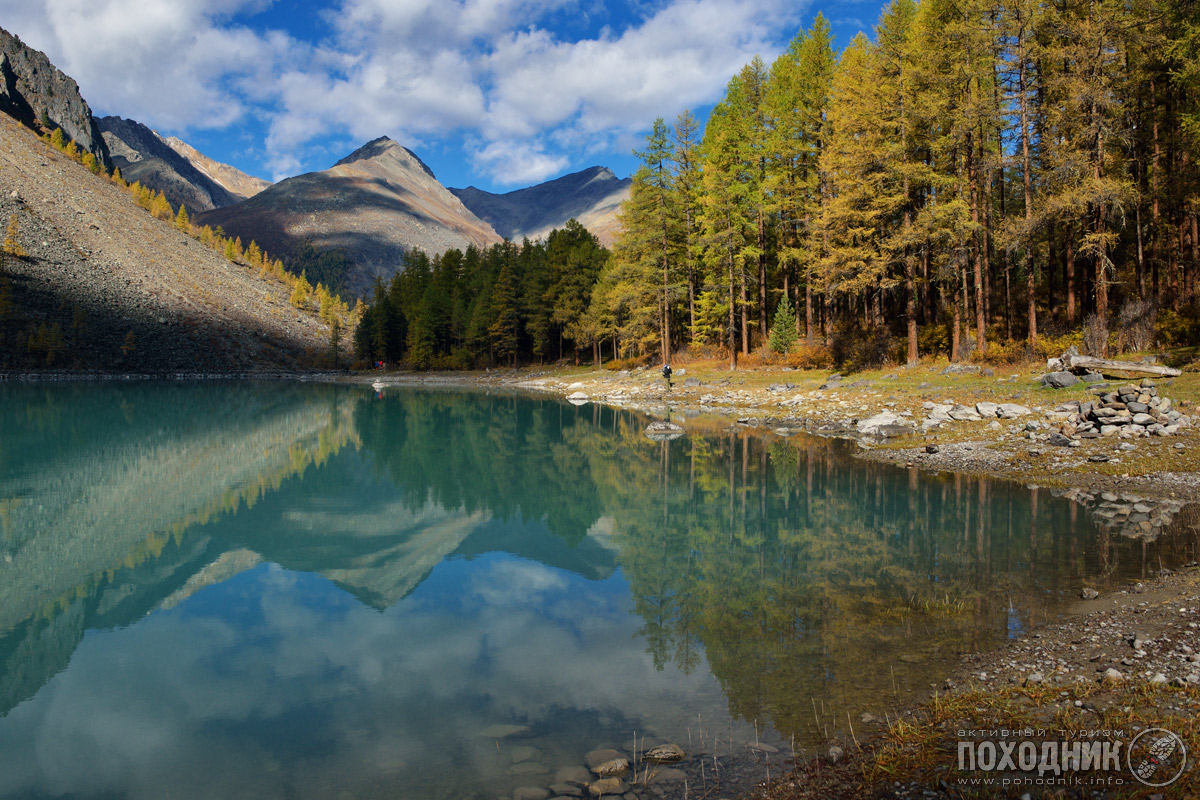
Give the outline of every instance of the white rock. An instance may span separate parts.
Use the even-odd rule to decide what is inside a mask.
[[[975,404],[975,408],[979,415],[984,418],[993,418],[997,416],[999,405],[995,403],[982,401]]]
[[[960,421],[977,421],[982,419],[981,415],[974,409],[963,405],[956,405],[949,410],[949,415],[952,419]]]
[[[877,434],[884,426],[901,425],[906,425],[905,420],[896,413],[889,411],[884,411],[870,418],[858,421],[856,427],[859,433],[870,435]]]
[[[998,416],[1003,419],[1012,419],[1032,413],[1030,409],[1022,405],[1011,403],[1005,403],[999,405],[997,412]]]

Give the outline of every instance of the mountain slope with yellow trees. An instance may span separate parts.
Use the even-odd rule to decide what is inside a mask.
[[[40,138],[5,114],[0,117],[0,224],[7,224],[6,244],[0,262],[0,370],[77,369],[124,372],[220,372],[313,367],[334,363],[331,331],[351,322],[344,306],[323,289],[291,275],[253,243],[225,239],[206,228],[197,228],[161,195],[106,174],[99,164],[56,131]]]

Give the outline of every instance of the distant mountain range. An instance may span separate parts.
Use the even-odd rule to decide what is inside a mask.
[[[496,194],[470,187],[463,189],[450,189],[475,215],[488,222],[502,236],[517,242],[526,237],[532,240],[543,238],[556,228],[561,228],[571,218],[576,219],[606,246],[611,246],[619,228],[616,215],[621,203],[630,196],[631,179],[619,179],[607,167],[594,166],[535,186],[502,194]]]
[[[338,288],[347,294],[367,294],[376,277],[386,280],[401,266],[405,252],[415,247],[434,255],[452,248],[485,247],[505,239],[542,238],[574,217],[608,246],[618,232],[617,213],[621,202],[628,197],[631,180],[621,180],[605,167],[596,167],[535,186],[499,195],[476,189],[446,189],[418,156],[385,136],[363,146],[327,170],[304,174],[275,184],[246,201],[204,212],[195,220],[257,244],[285,258],[305,241],[320,249],[338,251],[352,263],[349,273],[339,277]]]
[[[289,254],[304,241],[320,249],[338,251],[352,262],[351,273],[340,277],[340,288],[353,294],[367,294],[375,277],[390,278],[402,264],[404,253],[415,246],[433,254],[474,245],[482,248],[501,240],[492,227],[471,213],[461,201],[442,186],[423,162],[410,151],[384,136],[359,148],[329,169],[289,178],[236,205],[209,211],[196,217],[197,223],[225,229],[226,234],[240,236],[245,243],[253,240],[273,254]]]
[[[178,139],[165,138],[141,123],[110,115],[96,120],[115,167],[120,169],[125,180],[131,183],[136,181],[149,188],[163,193],[175,208],[183,203],[191,214],[235,204],[249,198],[271,185],[266,181],[249,176],[230,166],[213,161]]]
[[[255,241],[271,255],[289,262],[302,244],[341,254],[336,274],[325,279],[345,295],[367,295],[376,277],[387,280],[402,267],[405,253],[416,248],[435,255],[452,248],[487,247],[504,239],[542,238],[574,217],[609,247],[619,231],[617,210],[629,193],[630,179],[619,179],[607,168],[598,166],[524,189],[498,194],[474,188],[446,189],[417,155],[385,136],[368,143],[326,170],[299,175],[274,185],[211,159],[179,139],[164,137],[140,122],[115,116],[94,119],[75,82],[52,65],[46,57],[0,29],[0,109],[40,134],[55,126],[104,165],[119,167],[125,180],[162,192],[175,208],[185,205],[193,222],[221,229],[245,243]]]

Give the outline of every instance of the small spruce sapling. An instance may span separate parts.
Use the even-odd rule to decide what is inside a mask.
[[[781,355],[786,354],[791,348],[797,339],[796,330],[796,318],[788,297],[784,295],[777,307],[769,337],[769,346],[775,352]]]

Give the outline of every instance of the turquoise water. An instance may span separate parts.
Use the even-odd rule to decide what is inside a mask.
[[[1098,529],[1087,511],[1044,490],[953,475],[931,476],[854,459],[847,443],[716,428],[664,443],[643,436],[646,420],[628,412],[508,395],[283,383],[0,384],[0,797],[509,797],[518,786],[544,786],[595,747],[624,747],[634,736],[678,742],[690,753],[743,755],[755,739],[779,748],[774,764],[742,764],[744,780],[759,780],[794,748],[804,753],[865,711],[880,714],[920,694],[957,664],[959,653],[990,647],[1055,614],[1083,584],[1110,586],[1196,556],[1196,533],[1180,530],[1148,544]]]

